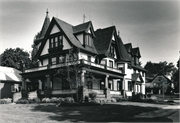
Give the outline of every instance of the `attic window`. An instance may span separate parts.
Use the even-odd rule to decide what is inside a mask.
[[[93,39],[91,34],[89,33],[88,32],[85,36],[85,45],[92,46],[93,46]]]
[[[63,43],[63,36],[56,36],[54,37],[53,37],[49,39],[50,41],[50,48],[53,48],[61,46]]]
[[[110,48],[109,56],[112,57],[116,56],[114,54],[114,45],[111,45]]]

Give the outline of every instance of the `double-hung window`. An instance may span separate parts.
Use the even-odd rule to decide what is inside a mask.
[[[113,61],[109,60],[109,67],[113,68]]]

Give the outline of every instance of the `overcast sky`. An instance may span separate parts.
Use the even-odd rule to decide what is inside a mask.
[[[119,0],[43,0],[15,0],[1,0],[0,5],[0,53],[2,53],[5,49],[10,48],[14,48],[18,47],[22,48],[27,51],[32,51],[31,45],[33,44],[33,39],[35,35],[41,30],[46,14],[47,7],[48,8],[50,20],[53,16],[65,21],[70,24],[75,25],[79,24],[83,22],[83,15],[86,14],[86,21],[91,20],[95,29],[108,27],[114,25],[116,26],[116,29],[120,31],[120,35],[124,43],[132,43],[132,47],[139,47],[141,54],[141,62],[145,65],[147,61],[157,62],[164,61],[176,63],[179,58],[180,44],[180,0],[162,0],[158,1],[154,0],[141,0],[137,1],[123,0],[125,1]]]

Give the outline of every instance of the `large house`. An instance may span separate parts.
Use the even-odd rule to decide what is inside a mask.
[[[33,87],[38,87],[38,92],[40,96],[44,97],[61,96],[71,94],[77,96],[80,90],[82,90],[83,95],[87,95],[89,92],[94,91],[102,97],[109,99],[113,96],[117,96],[121,95],[126,96],[132,96],[132,92],[145,94],[145,74],[146,70],[141,67],[139,61],[140,57],[141,57],[139,48],[133,48],[131,43],[124,45],[117,31],[115,26],[94,30],[93,25],[91,21],[80,24],[74,26],[55,17],[54,16],[50,22],[50,20],[47,12],[41,31],[36,35],[34,40],[32,56],[39,61],[39,67],[25,70],[22,74],[23,80],[22,86],[24,90],[27,90],[26,81],[27,79],[31,81]],[[81,85],[84,89],[79,89]]]
[[[148,79],[146,83],[146,93],[157,94],[172,94],[174,89],[174,83],[166,76],[160,73],[158,74],[156,74],[153,78],[152,76],[150,80],[149,77],[145,79]]]

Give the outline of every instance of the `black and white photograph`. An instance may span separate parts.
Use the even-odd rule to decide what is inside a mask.
[[[180,55],[180,0],[0,0],[0,123],[46,123],[97,122],[160,122],[180,122],[180,92],[179,79],[180,75],[179,71]]]

